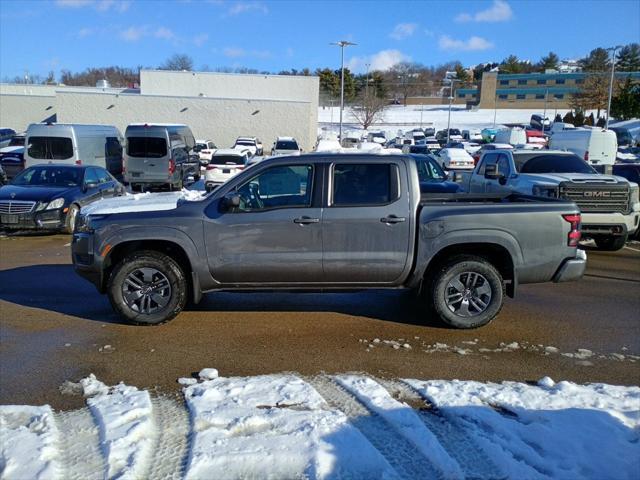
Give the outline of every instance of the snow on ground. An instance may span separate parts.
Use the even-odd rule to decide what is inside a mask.
[[[306,378],[288,373],[250,377],[221,377],[216,369],[204,369],[197,378],[179,379],[191,420],[182,414],[184,429],[167,428],[185,408],[180,402],[121,384],[109,388],[92,375],[80,382],[92,415],[85,409],[54,415],[50,407],[0,406],[0,479],[46,478],[68,478],[80,476],[68,459],[81,453],[79,443],[88,427],[69,428],[74,412],[83,412],[98,425],[95,448],[84,452],[86,465],[106,465],[97,478],[186,478],[190,479],[283,478],[410,478],[411,466],[429,466],[434,478],[463,478],[469,471],[468,459],[459,452],[476,452],[495,467],[478,471],[473,478],[494,478],[503,474],[510,479],[555,479],[594,478],[637,479],[640,468],[640,388],[595,384],[581,385],[544,378],[535,385],[512,382],[495,383],[410,379],[393,382],[355,374]],[[404,385],[405,394],[400,395],[396,387]],[[183,445],[179,452],[172,453],[176,445]]]
[[[83,214],[102,215],[118,213],[171,210],[176,208],[179,200],[192,201],[197,201],[202,200],[205,196],[205,192],[183,189],[181,191],[152,193],[148,192],[136,194],[128,194],[124,196],[105,199],[92,203],[82,208],[81,213]]]
[[[57,448],[58,432],[54,422],[53,413],[49,406],[25,406],[3,405],[0,409],[0,479],[52,479],[58,476],[57,460],[59,453]]]

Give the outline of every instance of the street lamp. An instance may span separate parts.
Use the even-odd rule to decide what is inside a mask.
[[[342,145],[342,127],[343,119],[344,97],[344,47],[349,46],[358,45],[348,41],[343,40],[338,42],[333,43],[329,44],[341,47],[341,94],[340,105],[339,128],[339,136],[340,142]]]
[[[610,117],[610,113],[612,97],[613,84],[614,80],[615,62],[615,51],[622,48],[622,46],[617,46],[605,49],[608,51],[612,51],[612,61],[610,82],[608,96],[607,116],[605,125],[605,129],[608,129],[608,126]]]
[[[453,92],[454,84],[458,80],[454,78],[445,78],[445,80],[449,81],[450,85],[449,105],[448,112],[447,134],[447,143],[449,143],[450,139],[450,125],[451,111],[453,96],[454,90]]]

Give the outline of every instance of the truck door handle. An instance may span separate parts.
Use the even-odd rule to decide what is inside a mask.
[[[293,219],[294,223],[303,225],[310,224],[319,223],[319,218],[312,218],[305,216],[297,218]]]
[[[381,218],[380,221],[387,224],[392,224],[404,222],[406,221],[406,217],[398,217],[394,215],[389,215],[391,216]]]

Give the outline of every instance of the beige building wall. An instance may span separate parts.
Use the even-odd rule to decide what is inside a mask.
[[[197,97],[119,94],[64,92],[58,91],[57,98],[58,122],[71,123],[93,123],[115,125],[123,132],[128,124],[141,122],[154,123],[178,123],[190,126],[196,138],[211,139],[221,148],[230,147],[238,136],[245,135],[258,136],[262,141],[267,152],[277,136],[289,135],[294,136],[305,150],[311,150],[316,140],[317,123],[310,125],[310,106],[308,102],[279,101],[269,100],[251,100]]]
[[[0,94],[0,126],[6,128],[11,128],[17,132],[21,132],[25,130],[30,123],[38,123],[52,119],[52,116],[56,114],[56,97],[52,96],[21,95],[9,94]]]

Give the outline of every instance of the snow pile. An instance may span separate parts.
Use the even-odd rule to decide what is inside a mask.
[[[121,383],[112,387],[107,387],[92,374],[80,382],[83,388],[85,396],[89,397],[87,403],[100,428],[100,436],[106,453],[108,468],[108,478],[130,479],[143,477],[150,460],[152,452],[152,439],[155,434],[155,427],[152,418],[152,406],[149,391],[140,391],[134,387],[125,385]]]
[[[57,462],[59,454],[56,446],[58,439],[58,432],[54,422],[53,413],[49,406],[21,406],[8,405],[0,407],[0,479],[50,479],[59,477]]]
[[[205,198],[206,193],[201,191],[182,189],[181,191],[171,192],[129,194],[124,196],[105,199],[97,201],[81,208],[81,214],[102,215],[120,213],[171,210],[175,209],[180,200],[187,201],[199,201]]]
[[[299,378],[288,375],[270,375],[272,376],[217,378],[184,388],[184,393],[193,419],[194,433],[187,475],[187,479],[221,478],[328,478],[344,472],[353,478],[383,478],[394,475],[390,466],[357,429],[348,423],[347,417],[341,412],[329,409],[322,397],[308,384]]]
[[[448,420],[462,424],[496,464],[503,468],[509,478],[562,478],[637,479],[640,471],[640,388],[594,384],[582,386],[567,382],[556,383],[546,376],[535,386],[513,382],[498,384],[469,381],[430,381],[406,380],[408,384],[433,403]]]

